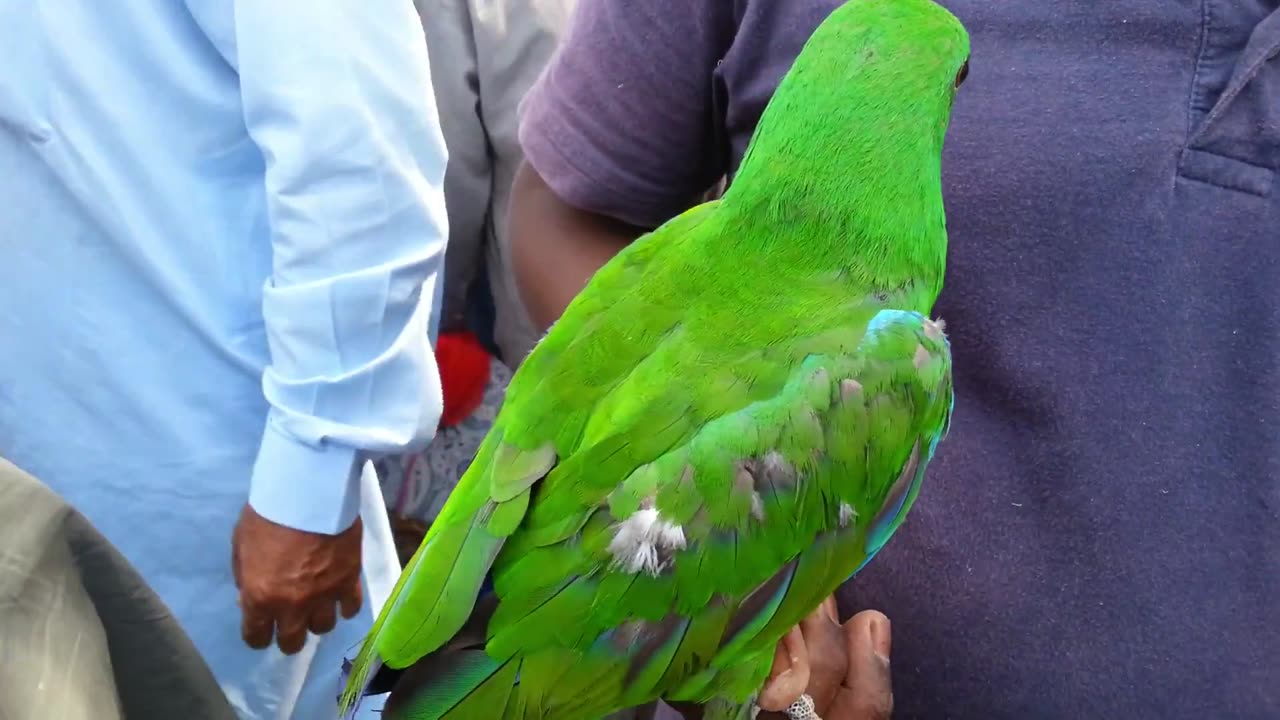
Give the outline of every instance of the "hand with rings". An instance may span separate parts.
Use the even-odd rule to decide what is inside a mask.
[[[834,597],[828,599],[780,642],[776,650],[773,667],[757,701],[761,709],[758,720],[887,720],[891,716],[893,700],[889,660],[891,645],[890,621],[881,613],[871,610],[859,613],[840,625]]]

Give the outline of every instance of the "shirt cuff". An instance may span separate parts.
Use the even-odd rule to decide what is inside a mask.
[[[360,501],[360,484],[363,461],[357,449],[326,443],[315,446],[305,444],[287,436],[268,422],[254,467],[249,495],[249,504],[262,518],[298,530],[334,536],[351,527],[359,513]]]

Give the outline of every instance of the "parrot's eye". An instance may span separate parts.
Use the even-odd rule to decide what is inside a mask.
[[[969,61],[966,59],[959,70],[955,78],[954,87],[959,88],[967,77],[969,70]]]

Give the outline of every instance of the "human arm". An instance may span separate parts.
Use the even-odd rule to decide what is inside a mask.
[[[264,284],[262,313],[271,356],[262,381],[269,409],[245,507],[232,537],[232,563],[242,611],[242,636],[251,647],[266,648],[274,634],[283,653],[302,650],[308,632],[325,633],[336,623],[335,605],[349,618],[361,605],[361,526],[358,520],[361,471],[370,454],[408,450],[433,436],[442,407],[440,383],[429,340],[444,252],[446,228],[442,193],[445,153],[431,89],[425,42],[412,5],[404,2],[186,0],[193,17],[237,77],[245,129],[264,159],[263,194],[274,266]]]
[[[697,202],[724,171],[724,159],[716,150],[716,122],[711,96],[716,65],[732,35],[731,7],[721,3],[636,3],[619,0],[585,0],[577,5],[563,44],[525,101],[519,136],[526,158],[513,186],[510,216],[513,267],[522,297],[535,323],[545,329],[601,265],[644,231],[653,228]]]
[[[244,120],[250,138],[261,150],[265,165],[264,190],[274,269],[265,283],[262,310],[271,353],[262,383],[270,408],[251,482],[249,503],[263,518],[289,528],[331,536],[351,526],[358,512],[360,471],[369,454],[400,451],[426,442],[435,430],[441,408],[439,381],[427,335],[443,262],[446,225],[442,193],[445,153],[432,93],[424,38],[411,4],[395,2],[356,3],[345,0],[250,2],[246,0],[188,0],[188,5],[211,41],[238,74]]]
[[[600,214],[582,210],[561,199],[532,166],[525,161],[516,172],[511,201],[512,258],[522,301],[536,327],[543,332],[555,321],[597,270],[644,231]]]

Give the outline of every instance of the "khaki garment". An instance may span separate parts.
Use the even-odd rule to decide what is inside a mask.
[[[495,339],[508,365],[517,366],[539,338],[519,301],[509,263],[508,207],[514,175],[523,157],[517,137],[519,104],[554,53],[577,0],[415,0],[428,44],[433,86],[449,157],[445,180],[449,233],[441,331],[462,327],[468,291],[481,267],[487,271],[495,306]]]
[[[206,665],[168,610],[132,567],[87,520],[44,485],[6,461],[0,459],[0,718],[11,720],[232,720],[236,717]],[[129,512],[127,502],[121,502],[120,512]]]

